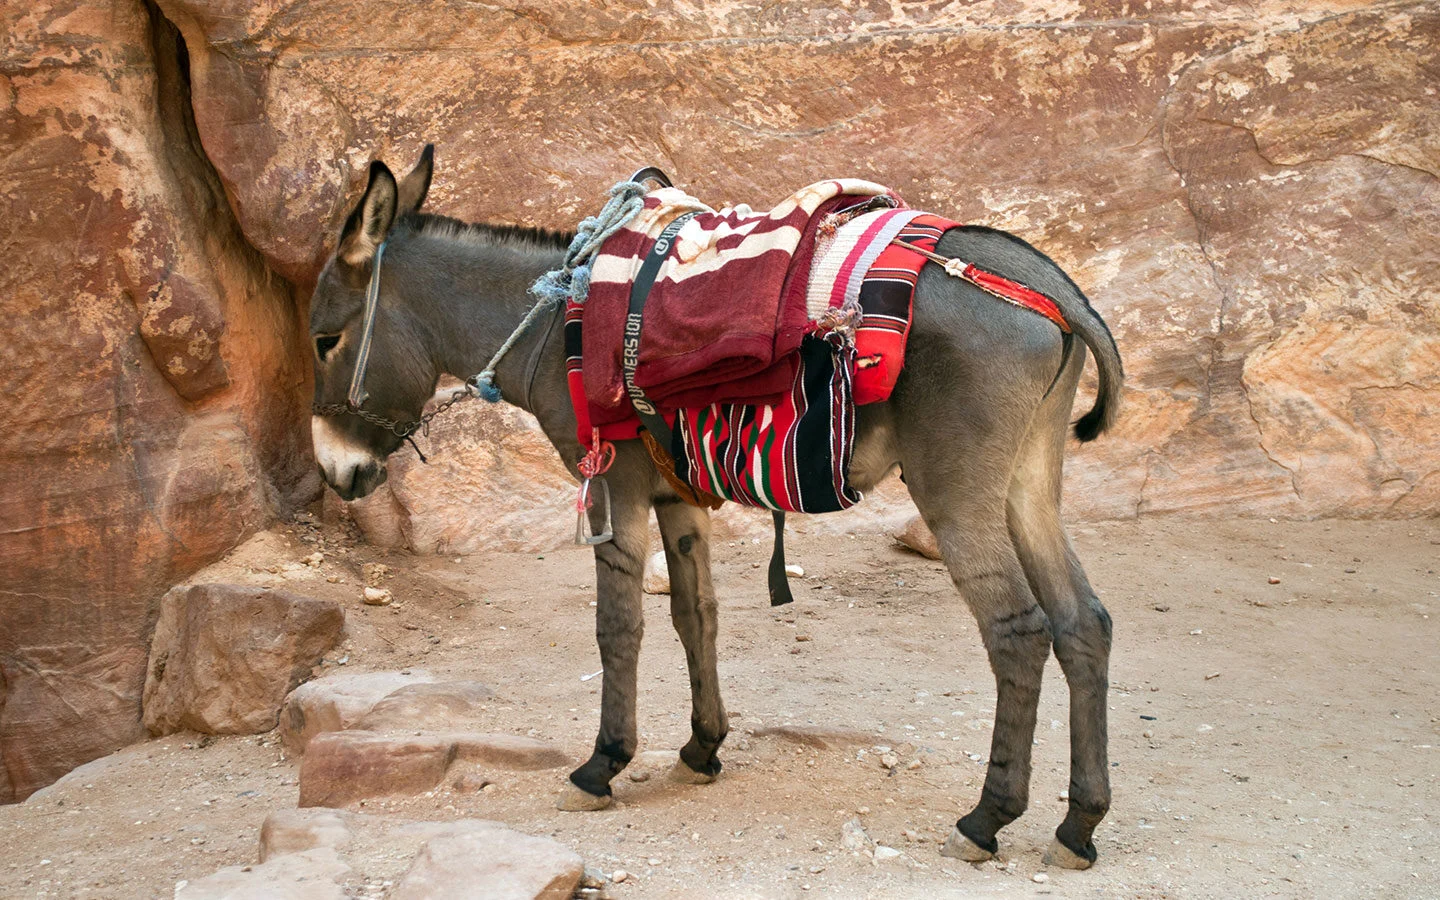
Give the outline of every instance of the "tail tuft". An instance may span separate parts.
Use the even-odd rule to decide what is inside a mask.
[[[1106,410],[1098,404],[1074,423],[1074,435],[1081,443],[1093,441],[1107,429],[1110,423],[1106,421]]]

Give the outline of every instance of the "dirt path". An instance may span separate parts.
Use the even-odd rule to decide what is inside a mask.
[[[421,818],[487,817],[570,844],[592,865],[635,875],[612,889],[618,898],[851,896],[1440,897],[1440,598],[1440,522],[1236,522],[1112,524],[1074,528],[1076,545],[1117,624],[1110,706],[1115,808],[1096,836],[1101,862],[1086,874],[1050,870],[1045,884],[1031,880],[1063,810],[1068,734],[1065,685],[1052,659],[1041,706],[1030,812],[1002,833],[1000,858],[977,868],[938,856],[938,844],[978,794],[988,747],[995,689],[973,624],[939,564],[902,551],[880,536],[797,535],[790,556],[807,570],[792,608],[766,607],[762,544],[722,541],[714,552],[722,607],[721,671],[733,725],[721,781],[705,787],[674,785],[649,761],[616,782],[616,805],[602,813],[566,814],[552,808],[564,771],[498,774],[495,789],[368,803],[365,810]],[[340,653],[350,671],[424,667],[440,677],[483,680],[498,691],[487,728],[552,740],[582,759],[598,722],[598,656],[592,637],[593,572],[585,552],[480,555],[459,560],[378,554],[331,531],[300,525],[253,543],[209,577],[275,583],[346,602],[352,637]],[[258,827],[269,810],[295,805],[297,768],[271,736],[206,739],[183,735],[144,743],[89,767],[24,804],[0,808],[0,897],[169,897],[176,883],[254,859]],[[676,749],[688,735],[688,682],[664,597],[648,597],[640,715],[643,750]],[[835,726],[873,735],[872,745],[816,750],[749,732],[783,723]],[[376,558],[392,566],[397,607],[367,608],[358,603],[359,564]],[[880,864],[840,848],[841,825],[857,815],[872,839],[902,853]],[[382,897],[397,862],[378,860],[351,883],[357,896]],[[318,547],[328,554],[319,574],[286,567]],[[894,773],[879,765],[876,744],[899,754]]]

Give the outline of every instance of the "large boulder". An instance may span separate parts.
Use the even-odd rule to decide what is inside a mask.
[[[251,586],[216,584],[178,586],[164,596],[154,637],[144,692],[144,724],[154,735],[186,729],[215,734],[261,733],[273,729],[286,697],[343,637],[345,616],[336,602]]]
[[[516,407],[479,402],[458,404],[433,422],[427,437],[419,438],[429,459],[425,464],[407,447],[390,457],[387,482],[366,498],[348,504],[327,492],[325,512],[331,517],[349,516],[373,545],[436,554],[465,554],[483,551],[544,552],[573,542],[577,486],[534,418]],[[442,386],[436,397],[448,398],[458,382]]]

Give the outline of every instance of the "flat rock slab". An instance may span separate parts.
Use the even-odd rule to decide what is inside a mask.
[[[272,812],[262,824],[259,842],[259,858],[262,863],[276,857],[324,847],[339,849],[349,844],[354,836],[353,829],[357,815],[340,809],[321,808],[283,809]]]
[[[514,770],[538,770],[570,765],[573,761],[569,754],[542,740],[527,737],[501,734],[455,734],[456,754],[458,759],[490,767]]]
[[[847,749],[873,746],[877,738],[875,734],[853,729],[834,727],[802,725],[778,725],[757,728],[752,731],[753,736],[759,738],[772,738],[820,750]]]
[[[326,652],[336,646],[344,634],[344,612],[338,603],[260,587],[218,583],[177,586],[164,596],[152,643],[143,696],[144,724],[152,734],[163,735],[186,729],[215,734],[261,733],[273,729],[284,700],[308,675]]]
[[[481,896],[495,900],[568,900],[578,886],[584,870],[583,860],[575,852],[551,839],[526,835],[498,826],[492,829],[434,838],[427,842],[404,878],[390,896],[392,900],[464,900]]]
[[[345,731],[322,734],[311,740],[300,769],[299,807],[325,806],[338,807],[366,798],[391,794],[416,794],[432,789],[441,782],[455,756],[455,742],[448,737],[431,735],[396,736],[363,731]]]
[[[377,731],[396,730],[462,730],[479,722],[482,702],[494,699],[494,691],[486,685],[471,681],[413,684],[400,687],[381,699],[355,724],[355,728]]]
[[[342,806],[371,797],[394,794],[416,794],[438,787],[456,759],[492,767],[512,769],[544,769],[571,763],[569,756],[541,740],[505,735],[471,734],[392,734],[353,730],[321,734],[311,741],[301,766],[299,807]]]
[[[252,866],[235,866],[224,868],[207,877],[178,888],[175,893],[176,900],[342,900],[346,895],[339,881],[351,870],[332,847],[320,847],[277,857],[263,864]]]
[[[288,751],[295,754],[304,753],[309,741],[318,734],[354,728],[380,702],[399,690],[433,682],[434,678],[426,671],[417,669],[403,672],[382,672],[359,674],[334,674],[299,686],[286,698],[280,718],[280,730],[283,744]]]
[[[367,881],[383,878],[400,881],[389,897],[432,900],[481,897],[495,900],[571,897],[582,876],[584,867],[579,855],[552,840],[516,832],[497,822],[473,819],[439,822],[414,821],[325,808],[274,811],[262,825],[259,854],[267,863],[247,875],[296,857],[340,858],[366,874]],[[401,879],[401,867],[408,865],[408,870]]]

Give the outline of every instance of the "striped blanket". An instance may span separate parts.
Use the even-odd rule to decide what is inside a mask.
[[[959,223],[907,208],[884,188],[867,182],[842,180],[811,185],[768,214],[758,215],[742,206],[715,212],[673,188],[647,194],[644,211],[606,243],[594,268],[588,300],[567,305],[565,335],[569,385],[580,441],[634,439],[641,428],[625,390],[620,359],[621,335],[633,276],[666,224],[678,215],[698,209],[702,212],[681,230],[645,309],[636,379],[659,407],[673,433],[669,451],[679,481],[725,500],[785,511],[816,513],[845,509],[862,499],[849,483],[857,406],[888,399],[902,369],[917,278],[945,232]],[[963,277],[1001,299],[1026,307],[1068,328],[1053,302],[1020,284],[967,265]],[[877,197],[882,210],[866,210]]]
[[[891,242],[897,238],[931,252],[945,230],[958,224],[936,216],[901,209],[863,214],[822,235],[808,277],[807,310],[812,326],[798,353],[799,368],[788,395],[778,403],[766,405],[727,403],[677,411],[674,420],[676,475],[695,488],[741,504],[810,514],[848,509],[862,498],[849,483],[849,467],[853,448],[856,406],[888,399],[903,366],[915,285],[926,258]],[[858,316],[832,315],[846,310],[858,311]]]
[[[698,212],[676,235],[674,249],[661,267],[646,303],[634,382],[661,408],[697,407],[722,399],[733,402],[776,403],[794,383],[800,342],[809,329],[806,311],[807,278],[814,242],[804,238],[829,211],[889,193],[883,186],[856,179],[840,179],[810,184],[767,213],[742,205],[715,210],[675,188],[662,188],[644,196],[644,209],[605,243],[593,266],[585,309],[583,380],[595,425],[627,420],[632,414],[622,375],[621,347],[631,282],[665,226],[679,214]]]

